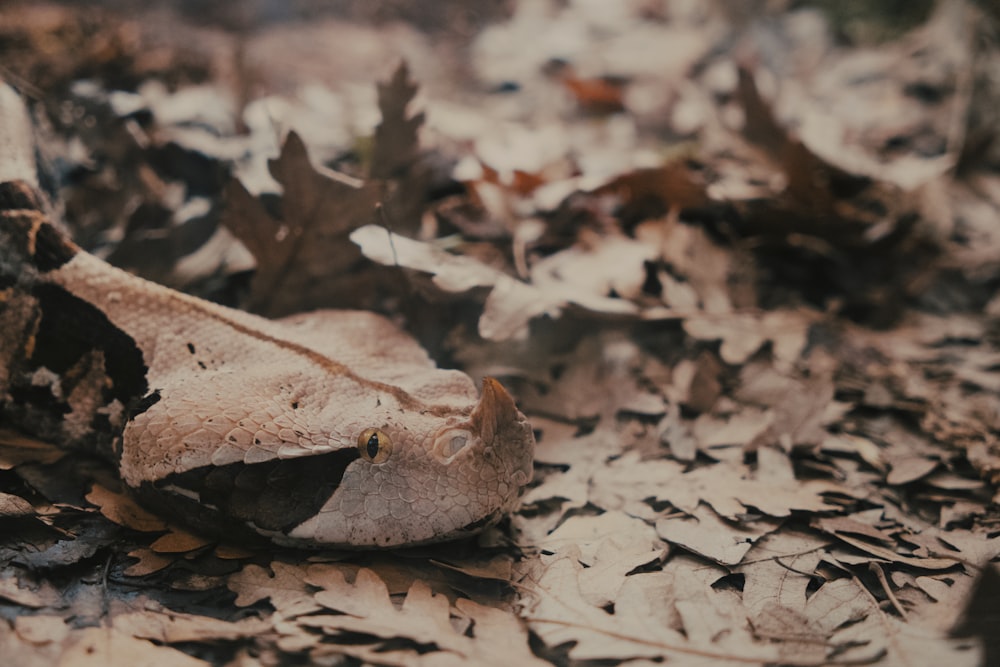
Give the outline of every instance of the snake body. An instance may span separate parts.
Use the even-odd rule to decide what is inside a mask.
[[[510,395],[495,379],[485,378],[481,396],[465,373],[438,369],[416,342],[387,319],[362,311],[322,311],[273,321],[205,301],[126,274],[78,248],[53,225],[29,175],[17,169],[22,179],[0,182],[0,420],[47,439],[101,453],[116,465],[124,484],[147,506],[202,529],[247,532],[295,546],[389,547],[441,541],[480,530],[513,508],[532,475],[533,434]],[[12,119],[0,113],[0,134]],[[0,176],[11,177],[9,159]]]

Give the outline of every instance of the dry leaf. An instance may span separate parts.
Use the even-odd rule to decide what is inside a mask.
[[[742,597],[742,605],[752,617],[763,613],[774,614],[776,607],[799,614],[806,614],[806,606],[811,595],[810,587],[814,584],[813,575],[822,558],[824,548],[831,543],[829,539],[809,533],[795,530],[781,530],[765,535],[754,543],[736,570],[745,575]],[[757,623],[753,622],[757,631]]]
[[[25,616],[18,616],[14,622],[14,628],[19,637],[34,644],[40,644],[61,643],[68,635],[70,630],[63,618],[58,616],[42,615]]]
[[[26,517],[35,515],[35,510],[31,504],[26,500],[18,496],[0,492],[0,518]]]
[[[833,534],[839,539],[849,545],[866,553],[889,562],[903,563],[912,567],[931,570],[947,569],[954,567],[959,563],[958,559],[917,557],[903,555],[885,547],[867,542],[845,533],[838,532]]]
[[[747,473],[741,464],[722,462],[685,472],[685,465],[665,460],[643,461],[632,452],[614,460],[594,473],[592,497],[600,506],[616,509],[629,500],[646,502],[651,499],[668,502],[673,506],[690,514],[696,513],[700,502],[708,504],[723,518],[737,523],[754,510],[776,518],[791,516],[793,510],[820,511],[834,509],[838,506],[823,498],[825,493],[845,493],[846,489],[836,484],[822,480],[788,480],[783,483],[772,480],[767,483],[760,483]]]
[[[374,303],[376,278],[365,270],[358,248],[347,240],[351,231],[380,220],[377,205],[383,207],[383,215],[393,227],[413,234],[425,201],[426,180],[416,166],[420,156],[416,129],[423,123],[423,113],[408,117],[406,110],[417,89],[409,80],[406,65],[401,63],[390,82],[379,86],[379,104],[383,120],[375,130],[369,179],[359,180],[312,165],[303,141],[293,130],[286,138],[279,157],[268,162],[270,173],[283,188],[279,216],[275,217],[235,179],[227,186],[227,207],[222,221],[247,247],[258,261],[247,309],[273,317],[323,307],[369,307]],[[397,179],[391,188],[385,179]]]
[[[938,461],[924,457],[917,456],[898,457],[889,461],[890,470],[886,477],[887,483],[894,485],[906,484],[920,479],[927,476],[939,465]]]
[[[656,530],[659,536],[671,543],[708,558],[713,561],[725,565],[738,565],[756,541],[763,536],[780,528],[781,522],[773,519],[746,520],[736,523],[723,521],[711,508],[701,504],[694,511],[691,517],[677,517],[660,519],[656,524]]]
[[[66,647],[57,663],[57,667],[105,667],[118,664],[141,665],[148,667],[207,667],[209,663],[195,658],[175,649],[157,645],[149,641],[138,639],[113,628],[99,628],[95,627],[73,632],[68,639]]]
[[[65,450],[5,428],[0,428],[0,470],[9,470],[23,463],[53,463],[66,455]]]
[[[275,25],[262,13],[201,12],[195,32],[158,15],[154,26],[169,36],[202,34],[216,18],[239,23],[237,56],[194,70],[168,47],[146,43],[148,13],[123,27],[108,14],[81,20],[66,6],[0,9],[5,73],[32,84],[33,115],[49,120],[37,146],[73,185],[54,184],[80,245],[164,276],[199,275],[197,289],[226,302],[239,300],[250,247],[259,266],[249,294],[254,308],[272,315],[325,305],[377,307],[421,330],[438,362],[505,378],[537,431],[536,476],[522,507],[477,543],[434,545],[409,553],[280,553],[217,547],[185,534],[134,535],[80,508],[85,491],[115,521],[170,531],[109,492],[111,472],[0,430],[3,477],[0,596],[11,611],[0,627],[0,650],[11,664],[150,664],[191,662],[165,643],[177,642],[193,655],[230,665],[363,663],[392,665],[589,664],[679,665],[997,664],[991,614],[1000,474],[999,255],[1000,184],[982,128],[995,127],[997,53],[984,3],[942,3],[925,26],[889,42],[864,44],[838,11],[790,11],[781,3],[707,11],[697,3],[559,3],[555,10],[527,1],[487,27],[469,21],[457,51],[447,30],[428,36],[395,19],[372,29],[316,15],[296,26]],[[227,222],[241,233],[246,249],[222,232],[184,258],[218,222],[220,174],[262,164],[278,128],[296,127],[269,168],[284,193],[253,196],[237,182],[230,186]],[[400,43],[428,79],[427,143],[421,146],[416,87],[404,65],[372,97],[367,72],[397,59]],[[137,601],[127,576],[146,576],[168,609]],[[438,63],[468,47],[471,89]],[[944,633],[968,604],[972,640],[951,640]],[[554,56],[572,65],[556,86],[539,72]],[[427,7],[424,22],[456,26],[469,17]],[[92,45],[79,64],[53,43]],[[566,108],[567,89],[581,109],[615,113],[595,120]],[[0,310],[8,292],[24,282],[14,274],[0,280]],[[20,397],[0,395],[0,409],[17,412]],[[235,65],[237,87],[213,77]],[[223,88],[246,98],[225,108]],[[886,17],[898,29],[911,10]],[[366,59],[336,57],[345,45]]]
[[[270,565],[271,571],[258,565],[250,564],[228,578],[226,587],[238,594],[235,602],[236,606],[248,606],[265,599],[286,617],[309,613],[320,608],[306,583],[307,568],[273,560]]]
[[[807,310],[782,311],[778,310],[759,315],[750,313],[743,314],[713,315],[708,314],[686,317],[683,324],[686,332],[695,338],[702,340],[721,340],[720,356],[727,364],[737,365],[745,363],[765,342],[770,341],[776,361],[785,368],[798,361],[806,345],[809,328],[817,318]]]
[[[494,285],[502,275],[497,271],[484,265],[475,259],[453,255],[431,244],[396,235],[382,226],[368,225],[358,229],[350,235],[351,240],[359,246],[366,257],[387,266],[399,266],[428,273],[434,276],[434,283],[443,290],[450,292],[464,292],[474,288]]]
[[[624,110],[624,85],[616,81],[603,78],[587,79],[582,79],[569,75],[564,75],[560,79],[563,84],[571,93],[582,110],[590,113],[601,114],[615,113]]]
[[[160,644],[172,644],[190,642],[204,642],[217,639],[231,641],[259,635],[271,629],[271,623],[265,619],[245,618],[232,622],[197,615],[172,612],[148,611],[138,611],[119,614],[114,617],[112,624],[113,629],[125,635],[154,641]]]
[[[227,206],[223,222],[247,247],[257,260],[257,269],[252,284],[248,309],[271,316],[283,315],[322,306],[353,305],[358,278],[351,275],[360,259],[357,248],[346,239],[350,232],[374,220],[377,188],[340,178],[316,169],[310,162],[305,145],[296,133],[291,132],[286,138],[279,158],[269,161],[271,173],[284,187],[281,216],[275,219],[236,179],[227,187]]]
[[[409,72],[406,63],[402,62],[395,71],[390,81],[384,84],[378,84],[378,102],[382,120],[376,128],[375,133],[371,166],[369,174],[372,179],[386,179],[408,175],[418,158],[419,144],[417,133],[424,120],[424,113],[407,116],[407,109],[418,90],[418,86],[409,80]]]
[[[507,665],[513,660],[520,664],[546,664],[533,656],[528,646],[526,632],[508,635],[503,653],[496,653],[496,624],[510,628],[520,627],[515,619],[499,622],[496,610],[486,611],[473,603],[465,603],[461,608],[465,617],[474,622],[469,625],[470,637],[455,628],[450,621],[450,604],[445,596],[433,594],[426,584],[415,581],[399,608],[392,604],[385,583],[369,570],[363,568],[358,571],[354,582],[349,584],[339,571],[328,571],[323,590],[316,593],[315,599],[325,607],[339,611],[341,615],[313,616],[302,619],[303,623],[329,633],[344,632],[355,636],[359,633],[385,639],[405,639],[418,645],[435,645],[438,650],[453,654],[462,659],[485,665]],[[342,645],[338,649],[346,653],[369,657],[370,647]],[[484,636],[494,641],[476,642],[478,623],[491,623],[484,630]],[[407,657],[412,661],[413,655],[407,652]]]
[[[129,576],[141,577],[161,571],[173,563],[176,559],[158,554],[147,548],[132,549],[128,554],[129,557],[136,558],[138,562],[132,564],[125,568],[124,573]]]
[[[171,528],[169,532],[156,540],[150,545],[150,549],[155,552],[160,554],[185,553],[199,549],[212,543],[212,540],[188,532],[177,528]]]
[[[635,170],[617,177],[593,191],[596,195],[613,194],[621,199],[626,207],[648,205],[650,200],[658,201],[665,211],[674,207],[678,209],[693,208],[707,205],[709,201],[705,185],[688,165],[676,162],[659,167]],[[622,214],[628,218],[627,211]]]
[[[114,492],[99,484],[95,484],[85,498],[98,507],[102,515],[114,523],[142,532],[159,532],[169,528],[165,522],[141,507],[126,495]]]
[[[53,585],[46,580],[36,581],[30,576],[26,574],[17,574],[7,568],[0,580],[0,598],[28,608],[42,608],[56,605],[60,600],[60,595]]]
[[[550,647],[569,643],[569,656],[573,659],[585,660],[611,657],[676,659],[698,664],[698,659],[714,665],[746,664],[749,659],[766,663],[775,660],[774,647],[748,641],[748,635],[739,631],[723,636],[706,628],[702,632],[706,604],[712,606],[713,590],[698,577],[664,579],[663,574],[635,575],[625,579],[631,583],[623,588],[611,612],[589,605],[581,595],[579,577],[583,567],[570,558],[561,558],[549,565],[535,581],[536,596],[527,610],[527,618],[530,626]],[[680,580],[689,585],[688,592],[682,594],[681,602],[691,601],[681,616],[689,620],[697,640],[692,642],[680,631],[662,621],[671,616],[665,607],[678,597],[675,587]],[[715,627],[733,627],[730,619],[716,621]]]

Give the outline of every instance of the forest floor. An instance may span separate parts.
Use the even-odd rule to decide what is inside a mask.
[[[273,317],[324,307],[367,308],[387,314],[415,335],[441,365],[503,380],[536,430],[535,477],[518,511],[475,540],[394,552],[309,552],[220,544],[149,515],[121,493],[110,467],[0,426],[0,654],[15,665],[647,665],[1000,665],[1000,151],[1000,17],[988,2],[907,3],[888,16],[862,2],[513,1],[468,3],[316,2],[174,3],[153,8],[121,0],[96,9],[91,3],[7,3],[0,7],[0,76],[27,97],[38,126],[40,156],[65,226],[79,244],[107,261],[177,289]]]

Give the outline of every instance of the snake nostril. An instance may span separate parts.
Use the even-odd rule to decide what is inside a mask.
[[[470,456],[479,455],[478,440],[474,434],[463,428],[452,428],[435,436],[432,451],[437,460],[447,465],[457,458],[466,459]]]
[[[453,456],[466,446],[468,439],[466,436],[462,436],[458,435],[451,438],[445,449],[445,455],[449,457]]]

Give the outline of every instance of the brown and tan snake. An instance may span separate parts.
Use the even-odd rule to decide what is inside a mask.
[[[9,87],[0,85],[0,422],[64,445],[98,452],[114,462],[125,485],[149,508],[209,532],[260,534],[278,543],[297,546],[392,547],[440,541],[467,534],[492,524],[514,507],[532,475],[533,431],[507,391],[495,379],[484,379],[481,397],[465,373],[438,369],[414,340],[382,316],[360,311],[321,311],[273,321],[204,301],[130,275],[79,249],[54,227],[36,190],[28,121],[23,106]]]

